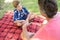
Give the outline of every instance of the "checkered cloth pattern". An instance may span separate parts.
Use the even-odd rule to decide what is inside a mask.
[[[8,11],[4,13],[4,16],[0,19],[0,40],[22,40],[22,38],[20,36],[22,32],[22,28],[17,28],[16,25],[14,25],[14,20],[13,20],[13,12],[12,11]],[[35,24],[32,24],[32,25],[30,24],[29,27],[27,27],[28,32],[33,32],[36,33],[38,30],[39,29],[39,26]],[[30,26],[31,25],[31,26]]]
[[[7,12],[6,12],[2,18],[0,20],[0,40],[22,40],[20,36],[20,35],[22,31],[22,29],[21,28],[17,28],[15,24],[14,26],[13,17],[12,19],[13,15],[13,12],[9,11]]]

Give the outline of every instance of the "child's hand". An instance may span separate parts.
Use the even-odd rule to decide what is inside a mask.
[[[19,23],[20,20],[16,20],[16,21],[13,22],[15,23]]]
[[[18,25],[23,26],[25,24],[25,20],[19,20],[18,23]]]
[[[22,26],[25,22],[25,20],[17,20],[13,22],[18,26]]]
[[[14,23],[20,23],[26,21],[24,20],[18,20],[14,21]]]
[[[17,26],[22,26],[22,23],[17,23]]]

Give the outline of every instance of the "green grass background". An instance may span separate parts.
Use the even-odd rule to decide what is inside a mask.
[[[38,3],[37,5],[37,0],[22,0],[21,3],[24,7],[25,7],[30,11],[34,12],[38,14],[41,14],[39,12]],[[4,4],[4,8],[1,10],[0,11],[0,19],[2,17],[5,11],[10,10],[14,10],[14,8],[12,4],[13,3],[6,3],[8,4]],[[60,11],[60,0],[57,0],[58,7],[58,11]]]

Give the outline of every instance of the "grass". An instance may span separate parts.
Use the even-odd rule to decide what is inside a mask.
[[[38,14],[40,14],[39,11],[38,7],[37,0],[22,0],[21,3],[21,4],[25,7],[30,11],[34,12]],[[4,6],[3,10],[0,10],[0,19],[2,17],[5,11],[10,10],[14,10],[14,8],[12,4],[13,3],[8,3],[10,4],[4,4]],[[58,7],[58,11],[60,11],[60,0],[57,0]]]

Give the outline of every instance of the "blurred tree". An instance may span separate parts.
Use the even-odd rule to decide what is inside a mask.
[[[0,10],[3,9],[4,4],[4,0],[0,0]]]

